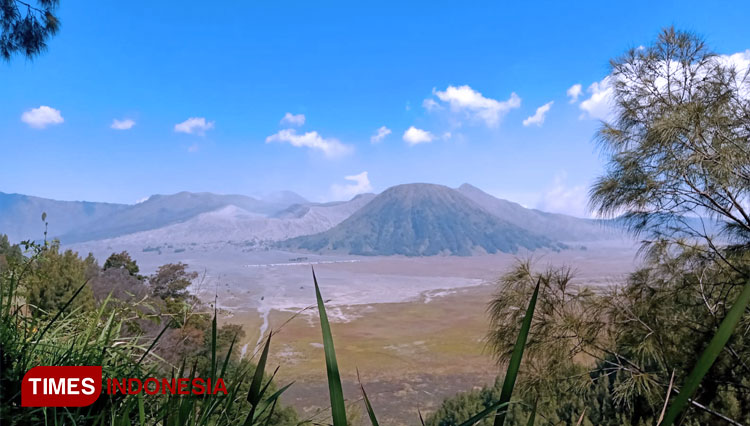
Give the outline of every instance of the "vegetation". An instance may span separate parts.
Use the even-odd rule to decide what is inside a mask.
[[[14,54],[19,53],[29,58],[33,58],[45,49],[47,40],[59,30],[60,23],[54,13],[60,0],[40,0],[27,2],[18,0],[0,0],[0,54],[5,60],[9,60]]]
[[[552,424],[632,425],[663,424],[750,424],[750,343],[747,338],[750,322],[747,309],[750,290],[750,217],[747,210],[750,187],[750,100],[747,93],[749,80],[726,61],[709,51],[703,41],[693,34],[666,29],[650,47],[634,49],[613,62],[609,82],[614,88],[615,118],[601,128],[598,138],[610,161],[605,173],[591,190],[591,206],[601,215],[618,216],[643,240],[644,265],[622,285],[596,291],[576,284],[572,270],[564,266],[536,272],[530,262],[522,262],[498,281],[498,293],[489,304],[490,324],[488,343],[500,363],[508,362],[523,316],[519,308],[531,295],[537,282],[541,282],[537,312],[530,331],[526,358],[519,376],[519,393],[527,411],[538,410],[537,416]],[[457,406],[482,404],[497,392],[497,386],[449,400],[427,423],[447,425],[466,417]],[[521,424],[524,420],[520,410],[510,410],[510,424]]]
[[[129,425],[133,424],[196,425],[248,424],[291,425],[299,422],[293,410],[276,405],[280,394],[270,380],[261,374],[260,380],[264,380],[263,392],[250,401],[246,397],[253,385],[249,379],[259,380],[255,367],[248,359],[240,359],[235,342],[244,335],[240,326],[229,324],[218,327],[216,314],[184,290],[195,275],[187,271],[185,264],[165,265],[149,278],[137,275],[138,267],[126,253],[114,254],[101,270],[91,256],[83,259],[69,250],[61,253],[57,242],[10,244],[6,236],[0,236],[0,402],[0,419],[9,424],[56,424]],[[224,378],[229,394],[171,397],[163,395],[102,395],[92,406],[79,408],[21,408],[20,403],[21,379],[28,369],[38,365],[102,365],[104,378],[188,377]],[[255,414],[247,419],[252,406]]]

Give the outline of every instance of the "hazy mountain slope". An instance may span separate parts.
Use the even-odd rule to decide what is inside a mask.
[[[274,212],[295,204],[304,204],[309,202],[305,198],[294,192],[286,190],[282,191],[277,191],[262,197],[261,200],[270,206],[275,208]]]
[[[269,204],[251,197],[240,195],[223,195],[208,193],[199,193],[181,192],[173,195],[155,195],[143,202],[131,206],[99,220],[84,228],[74,230],[62,236],[61,240],[66,243],[110,238],[142,231],[151,230],[188,220],[198,215],[232,205],[248,212],[267,214],[271,213],[283,207],[277,204]]]
[[[603,221],[579,218],[562,214],[549,213],[534,209],[528,209],[516,203],[494,197],[469,184],[463,184],[457,190],[462,194],[476,203],[488,212],[515,225],[527,230],[546,236],[550,239],[569,242],[611,239],[617,235],[617,231]]]
[[[44,225],[41,219],[42,212],[46,212],[49,225],[48,237],[53,238],[83,227],[91,223],[114,215],[128,208],[128,205],[79,201],[60,201],[18,194],[8,194],[0,192],[0,233],[7,234],[12,241],[19,241],[29,239],[43,239]]]
[[[523,229],[493,215],[457,191],[441,185],[425,184],[409,184],[392,187],[377,196],[365,206],[337,226],[323,233],[292,239],[279,244],[283,247],[314,251],[331,250],[361,255],[401,255],[414,256],[444,254],[470,255],[476,252],[515,252],[521,248],[534,249],[545,247],[557,248],[558,244],[548,238]]]
[[[295,218],[300,218],[309,213],[315,214],[316,210],[329,216],[331,214],[346,215],[335,223],[338,223],[372,200],[376,195],[371,193],[367,193],[357,195],[348,201],[337,201],[325,203],[314,203],[294,204],[281,211],[276,212],[272,217],[284,219]]]
[[[331,228],[345,219],[368,202],[373,196],[359,196],[347,202],[303,206],[301,205],[285,210],[296,212],[300,209],[304,210],[301,214],[293,215],[289,214],[271,217],[251,212],[232,204],[209,212],[202,213],[185,221],[156,229],[133,233],[101,241],[109,245],[116,246],[120,244],[148,246],[156,246],[164,244],[209,244],[226,242],[256,244],[264,242],[282,240],[302,235],[318,233]]]

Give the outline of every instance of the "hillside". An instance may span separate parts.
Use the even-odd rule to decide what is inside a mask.
[[[463,184],[457,190],[462,194],[476,203],[488,212],[517,226],[546,236],[550,239],[567,242],[593,241],[614,238],[618,232],[610,222],[581,218],[560,214],[544,212],[539,210],[526,208],[516,203],[494,197],[469,184]]]
[[[60,201],[18,194],[10,194],[0,193],[0,232],[7,234],[12,241],[19,241],[23,239],[42,239],[44,230],[40,215],[46,211],[49,224],[49,238],[58,238],[65,243],[70,243],[111,238],[138,232],[153,230],[189,220],[203,214],[230,206],[234,206],[246,212],[266,216],[287,208],[292,204],[308,202],[303,198],[289,190],[271,194],[262,200],[242,195],[224,195],[209,193],[182,192],[170,195],[153,195],[143,202],[131,205],[78,201]]]
[[[83,228],[92,223],[115,215],[129,208],[129,205],[80,201],[60,201],[19,194],[9,194],[0,192],[0,233],[7,234],[11,241],[19,241],[27,239],[43,239],[44,225],[41,219],[42,213],[46,212],[49,225],[48,236],[52,238]]]
[[[358,255],[397,255],[416,256],[446,254],[466,256],[476,253],[516,252],[520,249],[559,248],[559,244],[548,238],[517,226],[490,213],[457,191],[441,185],[425,184],[406,184],[389,188],[347,219],[335,227],[323,233],[291,239],[280,244],[284,248],[318,251],[332,250]]]
[[[252,246],[269,241],[275,241],[322,232],[331,228],[347,218],[371,200],[374,194],[362,194],[349,201],[321,204],[296,204],[283,210],[276,215],[270,216],[252,212],[232,204],[196,216],[184,221],[155,229],[133,233],[102,241],[113,246],[125,245],[158,246],[164,244],[184,244],[197,245],[232,242]]]

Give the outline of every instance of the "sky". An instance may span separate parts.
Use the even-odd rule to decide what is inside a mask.
[[[58,199],[135,203],[151,195],[193,190],[259,196],[278,190],[293,190],[314,202],[349,198],[361,192],[379,192],[398,183],[427,182],[457,187],[466,181],[492,194],[533,208],[585,216],[588,187],[603,170],[606,159],[597,151],[593,136],[608,112],[608,62],[628,49],[651,43],[661,29],[669,25],[701,34],[717,53],[750,55],[750,3],[673,1],[657,2],[389,2],[208,2],[182,1],[78,2],[62,0],[58,12],[62,27],[43,54],[31,61],[19,56],[0,64],[0,191]]]

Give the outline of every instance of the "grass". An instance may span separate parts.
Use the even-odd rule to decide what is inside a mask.
[[[155,354],[154,350],[168,325],[154,338],[125,334],[126,322],[117,319],[119,311],[109,298],[104,300],[95,311],[85,312],[69,309],[86,284],[82,284],[56,314],[48,318],[32,315],[34,307],[27,305],[18,291],[28,267],[22,270],[4,271],[0,278],[0,410],[0,419],[10,419],[10,424],[139,425],[216,426],[242,423],[243,413],[261,407],[246,425],[268,424],[279,396],[287,387],[267,397],[260,391],[253,399],[253,404],[246,403],[239,391],[252,366],[230,368],[231,346],[223,360],[218,357],[216,328],[217,320],[215,311],[211,323],[209,375],[214,379],[225,375],[229,394],[188,395],[183,396],[103,394],[91,407],[20,407],[21,378],[30,368],[40,365],[102,365],[104,378],[188,377],[193,379],[198,373],[195,364],[191,367],[184,364],[169,374],[169,366]],[[268,390],[269,380],[262,390]]]

